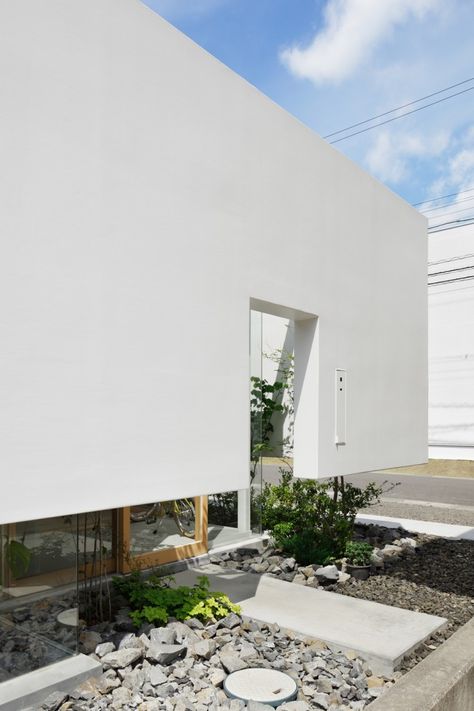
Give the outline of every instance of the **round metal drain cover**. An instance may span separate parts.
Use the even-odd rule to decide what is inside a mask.
[[[255,701],[276,707],[285,702],[293,700],[297,694],[296,682],[288,675],[279,671],[262,668],[251,668],[234,672],[228,675],[224,683],[224,688],[228,696],[246,701]]]

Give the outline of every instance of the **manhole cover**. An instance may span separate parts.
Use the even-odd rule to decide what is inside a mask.
[[[77,627],[78,623],[78,608],[70,608],[72,609],[67,609],[57,615],[57,621],[61,624],[72,627]]]
[[[298,693],[295,681],[285,673],[269,669],[259,668],[253,668],[233,672],[227,677],[224,683],[224,688],[228,696],[246,701],[256,701],[276,707],[283,703],[294,699]]]

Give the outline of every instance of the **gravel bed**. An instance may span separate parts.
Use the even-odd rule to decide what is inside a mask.
[[[448,622],[445,628],[434,635],[403,660],[400,669],[403,673],[414,666],[474,616],[474,541],[454,540],[409,533],[403,529],[392,529],[377,525],[360,525],[355,528],[355,539],[370,542],[375,548],[370,579],[363,581],[356,580],[345,573],[345,563],[340,566],[300,566],[291,558],[285,558],[276,550],[269,548],[265,550],[243,549],[211,557],[211,562],[227,567],[263,574],[299,584],[316,587],[346,595],[447,618]]]
[[[71,693],[54,692],[40,707],[48,711],[98,711],[104,709],[137,709],[141,711],[236,711],[270,711],[272,706],[228,698],[222,687],[227,674],[240,669],[262,667],[285,672],[296,681],[298,692],[297,700],[280,705],[280,711],[308,711],[312,709],[339,711],[360,711],[392,685],[399,674],[389,679],[373,675],[368,664],[349,651],[345,654],[331,652],[324,643],[281,629],[278,625],[261,623],[232,613],[218,623],[205,626],[195,619],[184,623],[174,621],[161,628],[146,627],[136,633],[116,630],[117,625],[100,626],[101,632],[89,630],[82,635],[83,643],[96,649],[92,656],[103,663],[103,675],[98,679],[90,679]],[[120,626],[124,626],[122,613]]]
[[[436,504],[428,505],[420,505],[402,502],[393,501],[386,499],[379,504],[374,505],[362,512],[369,515],[372,514],[380,516],[401,517],[399,518],[428,521],[450,524],[468,526],[474,526],[474,507],[464,509],[460,507],[455,508],[443,507],[437,507]]]
[[[417,536],[418,544],[415,555],[403,555],[385,562],[385,567],[365,581],[357,581],[352,578],[344,585],[336,584],[333,589],[342,594],[392,605],[411,610],[445,617],[448,621],[446,628],[435,635],[404,660],[401,669],[405,671],[413,667],[459,628],[474,616],[474,541],[453,540],[424,536]]]

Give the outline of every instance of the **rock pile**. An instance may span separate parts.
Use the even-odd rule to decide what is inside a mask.
[[[247,572],[267,575],[298,584],[314,587],[345,584],[351,578],[345,571],[345,563],[344,559],[340,570],[336,565],[327,565],[323,566],[316,564],[302,566],[297,564],[295,558],[283,556],[270,546],[265,549],[260,546],[253,548],[241,548],[211,556],[210,562],[225,568],[233,568]],[[380,547],[374,547],[371,562],[374,569],[383,568],[387,559],[395,558],[404,554],[411,555],[415,553],[418,544],[415,538],[400,535],[400,531],[392,531],[389,535],[391,541],[384,544],[379,542]]]
[[[102,662],[103,672],[99,678],[90,680],[68,695],[56,692],[41,706],[44,711],[98,711],[105,709],[151,711],[240,711],[246,708],[250,711],[270,711],[271,706],[227,698],[222,684],[230,672],[251,667],[277,669],[290,675],[297,683],[298,699],[279,706],[280,711],[308,711],[312,709],[339,711],[362,711],[369,702],[378,696],[394,681],[373,676],[368,665],[353,653],[332,653],[322,641],[306,638],[273,624],[267,624],[232,614],[217,623],[205,626],[194,618],[185,623],[175,621],[162,628],[147,627],[136,633],[118,633],[112,624],[104,633],[92,656]]]

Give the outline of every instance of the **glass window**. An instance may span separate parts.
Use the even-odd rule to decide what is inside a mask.
[[[0,569],[1,578],[0,595],[0,682],[42,667],[77,653],[78,606],[77,583],[77,520],[75,516],[66,516],[1,526]]]

